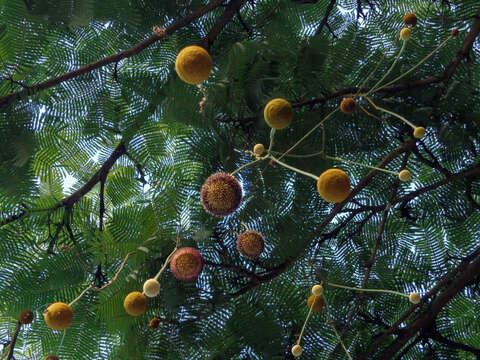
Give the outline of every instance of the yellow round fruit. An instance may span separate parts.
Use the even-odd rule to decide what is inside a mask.
[[[199,46],[187,46],[180,51],[176,59],[175,68],[178,75],[183,81],[189,84],[199,84],[209,77],[213,64],[212,59],[207,51],[203,48]]]
[[[147,308],[147,298],[141,293],[137,291],[129,293],[126,297],[124,301],[124,306],[125,310],[129,315],[136,316],[143,314]]]
[[[324,289],[322,285],[317,284],[312,287],[312,294],[317,296],[321,296],[323,293]]]
[[[275,98],[267,103],[264,109],[264,118],[267,124],[271,127],[278,130],[283,129],[289,126],[292,120],[293,116],[293,109],[291,105],[287,100],[280,98]]]
[[[58,302],[50,305],[46,310],[44,314],[44,319],[47,325],[51,328],[55,330],[63,330],[69,327],[73,320],[73,309],[67,304],[62,302]]]
[[[321,311],[324,305],[324,300],[322,296],[318,296],[312,295],[307,299],[307,306],[310,310],[310,306],[311,307],[313,302],[314,302],[312,310],[312,312],[317,312]]]
[[[255,155],[260,156],[264,153],[265,149],[263,144],[256,144],[254,147],[253,151]]]
[[[321,197],[328,202],[333,203],[339,203],[345,200],[349,196],[350,192],[350,181],[349,176],[342,170],[333,168],[325,171],[321,174],[317,182],[317,189]]]
[[[409,301],[414,304],[418,304],[420,301],[420,295],[417,293],[410,293],[409,297]]]
[[[419,139],[423,137],[425,135],[426,131],[424,127],[416,127],[413,134],[415,138]]]
[[[405,41],[409,40],[411,37],[411,30],[412,29],[404,27],[400,32],[400,38]]]
[[[294,357],[299,357],[302,353],[302,347],[299,345],[297,344],[292,347],[291,352]]]
[[[409,170],[404,169],[399,172],[398,177],[401,181],[405,182],[410,180],[411,178],[411,174]]]
[[[149,297],[156,297],[158,294],[160,290],[160,283],[155,279],[151,278],[151,279],[146,280],[143,286],[143,292]]]

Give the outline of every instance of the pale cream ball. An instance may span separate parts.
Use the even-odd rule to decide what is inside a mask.
[[[155,279],[151,278],[151,279],[146,280],[143,286],[143,290],[146,296],[147,295],[149,297],[153,297],[157,296],[160,290],[160,283]]]
[[[322,285],[317,284],[312,287],[312,294],[317,296],[321,296],[322,295],[324,290]]]

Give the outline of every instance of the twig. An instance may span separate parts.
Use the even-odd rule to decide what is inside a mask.
[[[315,33],[315,35],[319,35],[321,32],[323,28],[328,22],[328,18],[336,3],[336,0],[330,0],[330,3],[328,4],[326,12],[324,16],[321,21],[319,26]]]
[[[22,324],[21,323],[19,320],[17,323],[15,332],[10,343],[10,348],[9,353],[7,359],[8,360],[14,359],[13,352],[14,354],[14,349],[17,338]]]

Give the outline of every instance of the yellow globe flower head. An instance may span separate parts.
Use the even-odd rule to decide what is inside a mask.
[[[291,352],[294,357],[299,357],[302,353],[302,347],[299,345],[297,344],[292,347]]]
[[[307,306],[310,310],[310,306],[311,307],[313,302],[314,302],[312,310],[312,312],[317,312],[321,311],[324,305],[324,300],[322,296],[318,296],[312,295],[307,299]]]
[[[425,135],[426,131],[424,127],[416,127],[413,134],[415,138],[419,139],[423,137]]]
[[[237,240],[237,250],[243,255],[247,257],[253,258],[257,258],[261,254],[264,249],[264,239],[262,235],[258,232],[253,230],[249,230],[238,235]]]
[[[405,182],[410,180],[411,178],[411,174],[409,170],[404,169],[399,172],[398,177],[400,180],[401,181]]]
[[[408,13],[405,14],[403,18],[403,23],[407,26],[412,26],[412,27],[416,26],[418,20],[416,15],[413,13],[408,12]]]
[[[50,305],[46,310],[44,314],[44,319],[47,325],[51,328],[55,330],[63,330],[69,327],[73,320],[73,309],[67,304],[62,302],[58,302]]]
[[[209,77],[213,64],[212,59],[209,54],[203,47],[193,45],[195,46],[187,46],[180,51],[176,59],[175,65],[175,69],[180,79],[189,84],[199,84]]]
[[[156,297],[160,291],[160,283],[155,279],[151,278],[151,279],[146,280],[143,286],[143,291],[147,297]]]
[[[349,176],[342,170],[333,168],[325,171],[321,174],[317,182],[317,189],[321,197],[328,202],[333,203],[339,203],[345,200],[349,196],[350,192],[350,181]]]
[[[34,315],[34,313],[29,309],[25,309],[20,312],[19,317],[18,319],[20,323],[25,324],[29,324],[33,321]]]
[[[340,106],[340,110],[344,113],[347,114],[351,114],[355,111],[356,107],[356,103],[354,99],[352,98],[346,98],[341,102]]]
[[[417,293],[410,293],[409,297],[409,301],[414,304],[418,304],[420,301],[420,295]]]
[[[278,130],[283,129],[289,126],[292,120],[293,116],[293,109],[291,105],[287,100],[280,98],[275,98],[267,103],[264,109],[264,118],[266,122],[270,127]]]
[[[319,284],[312,286],[312,294],[318,296],[322,295],[324,290],[323,286]]]
[[[226,216],[232,214],[239,207],[242,197],[242,190],[240,184],[236,178],[226,173],[221,172],[212,175],[206,180],[201,189],[201,199],[202,205],[207,212],[216,216]]]
[[[124,309],[129,315],[136,316],[142,315],[147,309],[147,299],[141,292],[135,291],[128,294],[124,300]]]
[[[259,143],[254,146],[253,153],[257,156],[261,156],[264,152],[265,150],[264,145]]]
[[[406,27],[400,31],[400,38],[405,41],[408,41],[411,37],[411,29]]]

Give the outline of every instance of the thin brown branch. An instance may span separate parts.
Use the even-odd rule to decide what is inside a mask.
[[[99,231],[102,232],[103,230],[103,222],[105,210],[104,192],[105,188],[105,178],[104,178],[100,180],[100,191],[99,198],[100,196],[99,214]]]
[[[467,198],[471,204],[474,209],[480,210],[480,204],[477,202],[475,200],[472,195],[472,184],[473,180],[471,179],[467,179],[466,186],[466,193],[465,193]]]
[[[7,359],[8,360],[14,359],[13,352],[14,354],[14,349],[17,338],[22,324],[21,323],[19,320],[17,323],[15,332],[10,343],[10,348],[9,353]]]
[[[214,9],[220,6],[225,0],[215,0],[194,12],[175,22],[170,26],[166,28],[162,34],[155,34],[142,41],[130,48],[116,54],[112,55],[91,63],[72,71],[40,83],[33,85],[27,88],[0,98],[0,106],[4,105],[14,100],[30,96],[38,92],[55,86],[61,83],[105,66],[109,64],[116,63],[123,59],[131,57],[139,53],[163,38],[168,36]]]
[[[318,28],[315,33],[315,35],[319,35],[321,32],[323,28],[328,22],[328,18],[334,7],[336,3],[336,0],[330,0],[330,3],[329,3],[325,14],[322,19]]]
[[[119,275],[123,269],[130,255],[136,254],[136,252],[134,251],[128,253],[121,264],[117,272],[110,282],[109,282],[105,284],[101,287],[94,287],[94,290],[99,291],[103,290],[104,289],[114,283],[117,279]]]
[[[480,349],[477,349],[465,344],[453,341],[447,338],[440,334],[440,333],[436,328],[431,331],[427,332],[426,336],[431,339],[440,343],[450,348],[462,350],[469,352],[477,356],[478,358],[480,355]]]

